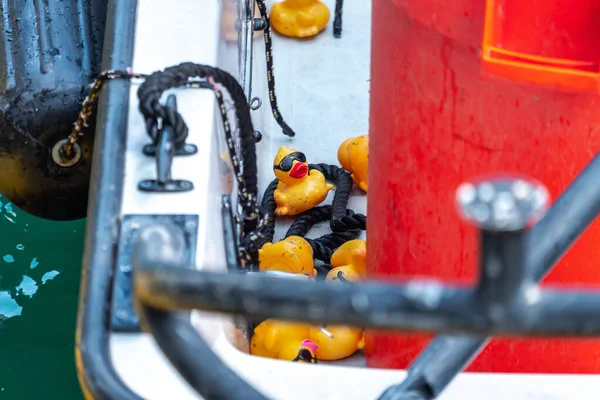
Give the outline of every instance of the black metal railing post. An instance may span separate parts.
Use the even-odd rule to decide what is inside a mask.
[[[456,192],[457,207],[460,214],[466,221],[478,228],[480,240],[479,265],[479,279],[476,293],[480,302],[473,305],[481,306],[493,324],[501,324],[505,318],[510,318],[512,309],[519,306],[525,288],[533,283],[531,277],[527,275],[526,263],[528,250],[526,229],[546,209],[548,194],[544,187],[533,182],[518,178],[512,179],[507,177],[486,180],[475,183],[468,182],[461,185]],[[435,398],[456,375],[474,356],[482,346],[482,339],[451,335],[440,335],[434,339],[426,349],[413,363],[409,369],[407,378],[400,384],[392,386],[380,396],[379,400],[400,400],[407,399],[430,400]]]
[[[468,222],[478,228],[480,237],[479,262],[479,278],[477,288],[477,294],[485,313],[494,324],[501,324],[511,313],[514,302],[518,302],[524,291],[524,287],[532,283],[526,272],[526,228],[536,221],[546,209],[548,198],[548,192],[543,186],[523,179],[512,179],[508,177],[498,177],[474,183],[468,182],[463,184],[458,188],[456,197],[459,213]]]

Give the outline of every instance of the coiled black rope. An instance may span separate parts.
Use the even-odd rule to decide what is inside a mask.
[[[360,236],[361,230],[366,230],[366,217],[349,209],[346,212],[348,219],[355,221],[355,225],[360,227],[359,228],[330,233],[315,239],[306,238],[305,236],[313,226],[321,222],[330,220],[332,207],[328,205],[313,208],[299,215],[289,228],[284,237],[297,236],[303,237],[311,246],[313,250],[313,257],[326,263],[330,261],[333,252],[343,244]],[[249,236],[245,238],[245,246],[246,250],[257,250],[262,247],[265,243],[273,242],[275,229],[275,220],[271,217],[268,223],[261,227],[264,229],[257,229],[256,237],[253,244],[249,244],[253,238]],[[272,196],[274,191],[277,186],[278,180],[273,180],[265,192],[261,206],[261,212],[265,212],[266,215],[274,216],[274,211],[276,206]],[[264,217],[261,221],[265,221]]]
[[[289,228],[284,237],[295,236],[303,237],[311,246],[313,250],[313,257],[324,262],[329,262],[334,251],[348,241],[356,239],[360,236],[361,230],[366,230],[366,217],[351,210],[346,210],[347,217],[349,221],[354,221],[353,225],[357,226],[357,228],[327,234],[315,239],[306,238],[305,236],[312,227],[318,223],[330,220],[332,207],[328,205],[313,208],[299,215]],[[274,211],[276,206],[272,195],[277,185],[278,180],[274,180],[269,186],[265,192],[261,206],[261,213],[263,212],[270,217],[261,219],[262,224],[254,233],[256,237],[248,236],[244,239],[244,247],[246,251],[256,251],[265,244],[274,240],[275,226]],[[269,221],[268,225],[262,221]]]
[[[358,238],[361,231],[357,229],[343,232],[337,232],[326,234],[316,239],[304,238],[311,246],[313,250],[313,257],[324,262],[329,262],[334,252],[342,245],[347,242]]]
[[[161,126],[169,125],[174,129],[177,145],[184,143],[188,133],[188,129],[182,117],[179,113],[160,103],[160,99],[164,91],[173,88],[190,85],[194,78],[206,79],[206,84],[196,86],[210,88],[214,91],[220,107],[232,163],[238,182],[239,200],[243,207],[245,222],[243,232],[249,233],[256,229],[259,212],[257,204],[257,167],[254,131],[250,115],[250,111],[242,88],[234,77],[225,71],[211,66],[187,62],[155,72],[148,76],[138,90],[139,108],[145,119],[148,134],[155,143],[158,130]],[[230,95],[235,107],[239,130],[241,153],[241,164],[236,155],[229,125],[224,112],[225,108],[218,84],[226,88]]]
[[[286,233],[284,237],[295,236],[300,236],[304,237],[313,226],[317,224],[331,219],[332,211],[332,206],[328,205],[323,206],[317,206],[299,215],[292,224]],[[350,209],[346,209],[346,215],[348,219],[354,221],[350,229],[351,230],[366,230],[366,216],[356,213]]]
[[[244,257],[246,262],[250,262],[249,257],[254,257],[262,246],[267,243],[273,241],[275,232],[275,214],[276,204],[274,198],[274,192],[276,189],[279,181],[275,178],[268,186],[263,196],[260,207],[260,212],[261,218],[257,229],[242,239],[238,249],[240,258]]]
[[[347,208],[350,194],[353,184],[351,176],[343,169],[334,165],[324,164],[309,164],[309,170],[315,169],[323,173],[326,179],[334,183],[336,188],[331,206],[316,207],[298,216],[299,222],[293,224],[290,228],[302,230],[301,226],[312,226],[310,221],[317,220],[321,222],[329,220],[331,229],[334,233],[356,230],[366,230],[366,216],[362,214],[357,214]],[[277,206],[273,196],[279,181],[275,178],[268,186],[262,198],[260,208],[261,226],[249,236],[243,239],[240,249],[249,253],[254,253],[266,243],[273,241],[275,230],[275,210]],[[297,236],[305,236],[305,233]]]
[[[320,163],[322,164],[309,164],[309,170],[315,169],[321,172],[327,180],[334,183],[336,188],[333,200],[331,206],[331,214],[330,227],[333,232],[340,232],[355,229],[366,229],[366,216],[358,214],[350,216],[346,212],[351,190],[353,186],[353,182],[351,177],[345,170],[338,166]]]
[[[316,280],[321,281],[319,280],[324,280],[328,273],[332,270],[332,266],[331,265],[327,263],[322,263],[324,264],[315,264],[314,268],[318,271],[317,272]]]
[[[283,133],[288,136],[294,137],[295,133],[291,127],[285,122],[279,111],[275,89],[275,82],[273,62],[272,43],[270,20],[270,17],[264,0],[255,0],[262,18],[265,22],[264,36],[265,52],[267,71],[267,81],[269,93],[269,100],[272,112],[274,118],[282,129]]]
[[[324,206],[318,206],[308,210],[298,215],[287,231],[284,237],[295,236],[299,236],[304,237],[312,227],[319,223],[330,220],[331,216],[331,205],[326,205]]]
[[[261,215],[263,218],[267,217],[269,221],[268,222],[261,231],[261,236],[259,242],[259,246],[262,247],[265,243],[273,241],[275,230],[275,211],[277,207],[274,197],[274,193],[277,188],[279,182],[278,179],[274,179],[268,186],[265,191],[261,201],[260,210]]]
[[[354,229],[326,234],[316,239],[305,238],[313,249],[313,254],[314,258],[328,263],[334,251],[348,241],[359,238],[361,230],[366,230],[366,224],[362,224],[362,228]],[[321,222],[327,221],[331,219],[332,211],[332,206],[327,205],[325,206],[319,206],[300,214],[292,224],[286,233],[284,237],[295,236],[304,237],[313,226]],[[356,219],[359,226],[364,216],[360,214],[356,214],[353,210],[347,209],[346,214],[352,219]]]
[[[366,223],[361,225],[361,221],[365,221],[364,215],[356,214],[353,210],[347,209],[346,213],[349,218],[357,221],[356,225],[362,226],[362,228],[353,229],[326,234],[316,239],[305,238],[305,236],[312,227],[317,224],[331,219],[332,211],[332,206],[327,205],[313,208],[299,215],[286,232],[285,237],[294,236],[304,237],[313,249],[313,254],[314,258],[328,263],[334,251],[348,241],[359,238],[361,230],[366,230]]]

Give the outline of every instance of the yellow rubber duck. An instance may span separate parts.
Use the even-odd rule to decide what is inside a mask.
[[[250,345],[250,353],[256,356],[300,362],[317,363],[316,353],[318,346],[309,340],[310,330],[310,325],[306,324],[286,322],[271,319],[267,319],[256,327]]]
[[[351,283],[360,282],[362,278],[351,265],[343,266],[331,269],[326,276],[325,281],[338,281]]]
[[[365,343],[364,330],[361,328],[342,326],[327,325],[323,327],[332,336],[328,336],[321,327],[311,327],[310,332],[310,341],[317,345],[316,356],[317,360],[324,360],[328,361],[335,360],[339,360],[350,356],[360,349],[363,349]]]
[[[340,146],[338,150],[338,160],[344,169],[351,173],[352,178],[355,184],[364,191],[367,192],[368,186],[368,152],[369,142],[368,135],[362,135],[362,136],[346,139]]]
[[[327,275],[325,281],[341,281],[356,282],[361,280],[365,277],[367,272],[366,255],[366,240],[356,239],[345,243],[334,252],[331,258],[332,269]]]
[[[296,274],[302,274],[312,279],[316,277],[317,272],[314,267],[313,250],[309,243],[304,238],[297,236],[291,236],[275,243],[265,243],[259,251],[259,267],[260,271],[272,270]]]
[[[323,174],[319,171],[314,169],[309,172],[309,169],[305,154],[297,150],[289,148],[285,146],[281,146],[276,155],[274,161],[274,171],[275,175],[279,181],[277,188],[274,193],[274,199],[277,205],[275,212],[279,216],[290,215],[296,215],[313,208],[325,200],[330,190],[333,189],[333,185],[327,183]]]
[[[276,31],[285,36],[301,38],[315,36],[327,26],[330,18],[330,12],[327,6],[321,0],[285,0],[283,1],[274,3],[271,9],[271,14],[270,19],[271,25]]]
[[[310,340],[318,345],[316,356],[320,360],[337,360],[348,357],[353,354],[358,350],[364,348],[365,341],[363,328],[355,327],[332,325],[327,325],[323,327],[311,328]],[[347,242],[338,248],[333,254],[331,258],[331,264],[334,268],[330,271],[326,277],[326,281],[331,282],[356,282],[361,280],[366,274],[366,240],[355,239]],[[330,335],[326,334],[323,330],[324,328]]]

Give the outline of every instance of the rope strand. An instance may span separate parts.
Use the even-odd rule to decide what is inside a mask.
[[[358,238],[361,231],[357,229],[343,232],[335,232],[324,235],[316,239],[311,239],[305,238],[313,249],[313,257],[324,262],[329,262],[334,252],[342,245],[347,242]]]
[[[260,213],[257,203],[257,167],[254,132],[249,109],[243,90],[235,78],[219,68],[186,62],[149,75],[138,90],[139,108],[145,119],[148,134],[154,140],[160,126],[169,125],[173,127],[179,145],[185,142],[188,132],[187,126],[179,113],[160,103],[160,99],[164,91],[183,86],[210,88],[214,92],[220,113],[230,157],[238,185],[238,200],[243,210],[243,221],[241,243],[246,244],[239,247],[238,259],[242,267],[258,265],[258,255],[254,243],[258,241],[257,235],[269,221],[268,217],[258,220]],[[227,90],[235,107],[241,152],[239,158],[235,148],[235,143],[231,134],[232,130],[227,115],[227,111],[220,86]],[[195,81],[196,78],[204,79],[204,82]]]
[[[366,216],[347,209],[350,194],[353,184],[352,179],[346,171],[334,165],[324,164],[309,164],[309,170],[315,169],[320,171],[328,181],[334,182],[336,188],[333,200],[331,205],[316,207],[299,215],[297,220],[290,227],[286,236],[290,236],[295,232],[299,233],[298,236],[304,236],[308,230],[316,221],[323,222],[329,220],[331,230],[335,233],[342,233],[357,230],[366,230]],[[261,219],[260,228],[243,240],[240,248],[240,252],[255,252],[266,243],[273,241],[275,230],[275,210],[277,206],[273,196],[279,182],[275,178],[268,186],[262,198],[260,210]]]
[[[257,204],[257,168],[254,131],[249,110],[243,90],[235,78],[225,71],[211,66],[186,62],[149,75],[138,90],[139,106],[140,111],[145,118],[148,134],[152,136],[158,129],[159,120],[163,126],[167,124],[173,127],[177,137],[184,140],[188,133],[188,128],[180,114],[159,102],[163,92],[169,89],[189,85],[194,77],[208,80],[206,86],[197,83],[197,87],[209,87],[214,91],[220,109],[232,162],[237,176],[239,200],[243,207],[245,222],[243,228],[244,234],[248,234],[256,229],[258,222],[259,210]],[[220,90],[218,85],[222,85],[229,93],[235,106],[239,130],[241,153],[241,161],[236,156],[230,127],[226,114],[226,110]]]
[[[132,73],[129,69],[125,71],[113,70],[105,70],[96,78],[90,92],[83,101],[81,110],[70,134],[62,149],[64,154],[63,156],[68,159],[72,158],[74,154],[73,151],[74,147],[85,128],[89,127],[88,122],[94,111],[101,89],[106,81],[116,79],[143,79],[146,75],[142,74]]]
[[[332,206],[328,205],[315,207],[299,215],[289,228],[284,237],[295,236],[305,236],[313,226],[319,223],[330,220],[332,216]],[[340,232],[352,231],[357,229],[360,230],[366,230],[366,216],[360,214],[356,214],[352,209],[346,209],[345,223],[344,226],[349,229]]]
[[[269,93],[269,99],[272,112],[274,118],[282,129],[284,134],[290,137],[294,137],[296,132],[285,122],[279,111],[275,89],[275,82],[273,62],[272,42],[270,20],[266,5],[264,0],[256,0],[256,3],[260,12],[261,16],[265,22],[264,36],[265,54],[267,69],[267,81]]]

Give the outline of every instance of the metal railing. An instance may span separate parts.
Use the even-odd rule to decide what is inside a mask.
[[[318,323],[332,323],[407,330],[424,330],[441,332],[409,367],[407,379],[380,395],[380,400],[434,399],[485,345],[490,335],[583,336],[600,335],[600,292],[587,290],[569,290],[537,285],[600,212],[600,156],[596,156],[538,222],[528,230],[528,223],[543,207],[543,190],[524,180],[495,180],[462,187],[459,197],[460,211],[480,229],[481,246],[480,277],[478,284],[470,288],[450,286],[436,281],[410,281],[405,284],[368,283],[351,285],[328,285],[324,283],[279,279],[258,274],[218,273],[188,269],[182,253],[182,229],[175,225],[159,223],[141,230],[132,261],[136,297],[141,322],[184,378],[207,399],[262,399],[266,398],[227,367],[197,333],[181,310],[201,309],[241,315],[251,318],[277,318]],[[98,159],[92,181],[99,194],[114,187],[113,196],[91,196],[77,338],[77,361],[80,380],[87,396],[98,399],[140,400],[121,380],[110,360],[107,304],[111,301],[111,282],[116,254],[117,235],[111,218],[119,212],[124,158],[122,145],[126,128],[129,83],[111,81],[100,101],[99,121],[105,121],[112,129],[100,130],[95,140],[105,156]],[[129,16],[135,15],[136,1],[117,2],[110,0],[107,41],[114,52],[107,67],[121,69],[131,64],[133,40],[133,25]],[[240,49],[241,83],[250,99],[253,22],[252,18],[253,0],[240,1],[241,38]],[[235,235],[230,208],[223,214],[225,234],[230,238]],[[235,259],[235,248],[226,248],[227,260]],[[529,189],[529,196],[524,194],[524,182]],[[488,213],[481,208],[482,199]],[[120,132],[116,136],[104,132]]]
[[[452,286],[433,280],[413,280],[404,284],[368,283],[349,285],[331,285],[324,282],[316,282],[274,279],[256,274],[207,272],[178,267],[169,242],[157,233],[173,227],[155,226],[140,238],[139,256],[134,259],[135,293],[145,309],[166,313],[195,309],[242,315],[252,318],[274,318],[315,323],[344,324],[386,329],[435,331],[453,334],[438,336],[411,366],[406,381],[387,390],[380,399],[431,399],[436,397],[486,342],[485,336],[495,335],[544,336],[600,336],[600,291],[542,287],[537,284],[597,216],[600,211],[600,186],[595,182],[600,173],[600,156],[596,156],[538,222],[528,231],[527,226],[544,207],[547,200],[545,188],[523,179],[500,178],[462,185],[457,192],[459,209],[465,218],[480,229],[479,283],[472,287]],[[194,371],[176,365],[185,378],[204,396],[228,384],[228,398],[264,398],[248,385],[242,385],[239,392],[231,390],[231,384],[222,379],[206,383],[191,378],[209,372],[199,364],[206,362],[196,355]],[[169,344],[157,337],[159,344],[172,360],[181,356],[174,348],[198,347],[202,340],[197,334],[186,336],[187,344]],[[148,249],[162,249],[159,256],[153,257]],[[240,379],[229,370],[230,379]],[[215,370],[215,363],[211,362],[208,369]]]

